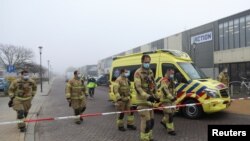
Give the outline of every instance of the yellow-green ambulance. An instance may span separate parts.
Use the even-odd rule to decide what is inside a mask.
[[[150,67],[154,73],[155,77],[156,84],[160,87],[160,82],[165,73],[168,68],[175,68],[175,78],[176,82],[175,86],[177,93],[177,104],[203,103],[201,105],[197,105],[184,107],[179,110],[187,117],[190,118],[198,118],[204,113],[212,113],[220,111],[226,109],[230,104],[230,97],[228,93],[228,87],[216,80],[209,78],[198,68],[194,65],[190,57],[185,52],[174,50],[158,50],[156,51],[146,52],[142,53],[138,53],[130,55],[118,57],[113,57],[112,67],[110,72],[110,76],[109,95],[111,101],[115,101],[115,97],[113,91],[113,84],[116,79],[119,75],[119,70],[123,68],[127,70],[131,75],[127,78],[131,81],[131,86],[132,104],[136,106],[136,92],[134,88],[134,74],[137,69],[141,66],[141,56],[144,54],[148,54],[151,58],[151,62]],[[158,88],[158,94],[160,94],[160,90]]]

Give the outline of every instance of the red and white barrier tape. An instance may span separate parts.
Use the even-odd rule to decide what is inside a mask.
[[[231,99],[231,101],[243,100],[247,100],[250,99],[250,97],[245,97],[247,98],[243,98]]]
[[[72,116],[56,117],[45,118],[33,119],[28,119],[20,120],[5,122],[0,122],[0,125],[14,124],[19,123],[25,123],[23,122],[29,123],[33,122],[48,121],[60,120],[69,119],[76,119],[82,117],[87,117],[102,116],[118,114],[122,113],[137,112],[148,111],[153,110],[166,108],[167,109],[181,107],[192,106],[197,105],[201,105],[201,103],[193,103],[191,104],[185,104],[173,106],[160,107],[154,108],[145,109],[135,110],[121,111],[111,112],[99,113],[87,114],[83,114],[76,116]]]
[[[76,119],[82,117],[87,117],[102,116],[118,114],[122,113],[137,112],[147,111],[154,110],[176,108],[184,107],[189,106],[201,105],[203,103],[194,103],[190,104],[182,104],[171,106],[160,107],[154,108],[145,109],[135,110],[122,111],[112,112],[99,113],[87,114],[83,114],[76,116],[72,116],[56,117],[45,118],[31,119],[20,120],[4,122],[0,122],[0,125],[14,124],[21,123],[29,123],[33,122],[50,121],[58,120],[71,119]],[[250,99],[250,97],[245,98],[231,99],[231,101],[241,100],[245,100]]]

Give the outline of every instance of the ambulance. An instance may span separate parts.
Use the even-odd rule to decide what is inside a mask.
[[[228,93],[228,87],[216,80],[214,80],[206,76],[199,68],[195,66],[188,54],[184,52],[176,50],[157,50],[155,51],[139,53],[123,56],[118,56],[113,58],[112,67],[110,73],[109,97],[112,102],[116,102],[115,96],[113,92],[113,85],[117,77],[120,75],[119,72],[120,69],[126,69],[129,73],[128,79],[130,80],[131,88],[132,104],[136,106],[136,91],[134,85],[134,74],[137,69],[141,67],[141,56],[144,54],[148,54],[151,58],[150,68],[154,72],[154,76],[156,84],[158,89],[156,94],[160,95],[160,82],[165,73],[168,68],[174,68],[175,72],[175,88],[177,93],[176,95],[177,99],[176,104],[182,104],[201,103],[201,105],[186,106],[179,109],[180,112],[185,116],[192,119],[200,118],[204,113],[212,113],[221,111],[229,107],[230,103],[230,97]]]

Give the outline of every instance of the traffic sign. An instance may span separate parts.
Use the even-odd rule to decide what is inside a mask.
[[[9,72],[10,73],[15,72],[15,66],[13,65],[8,65],[7,68],[7,72]]]

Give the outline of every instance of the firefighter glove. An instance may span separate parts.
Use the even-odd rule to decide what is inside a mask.
[[[153,103],[155,100],[155,99],[151,94],[147,99],[147,101],[149,101]]]
[[[9,102],[8,101],[8,106],[11,107],[13,106],[13,99],[15,98],[11,98]]]
[[[175,102],[177,99],[175,96],[172,100],[171,98],[171,102]]]
[[[71,99],[69,98],[67,98],[68,104],[69,102],[69,107],[71,107]]]
[[[155,102],[159,103],[160,102],[160,98],[155,98]]]

